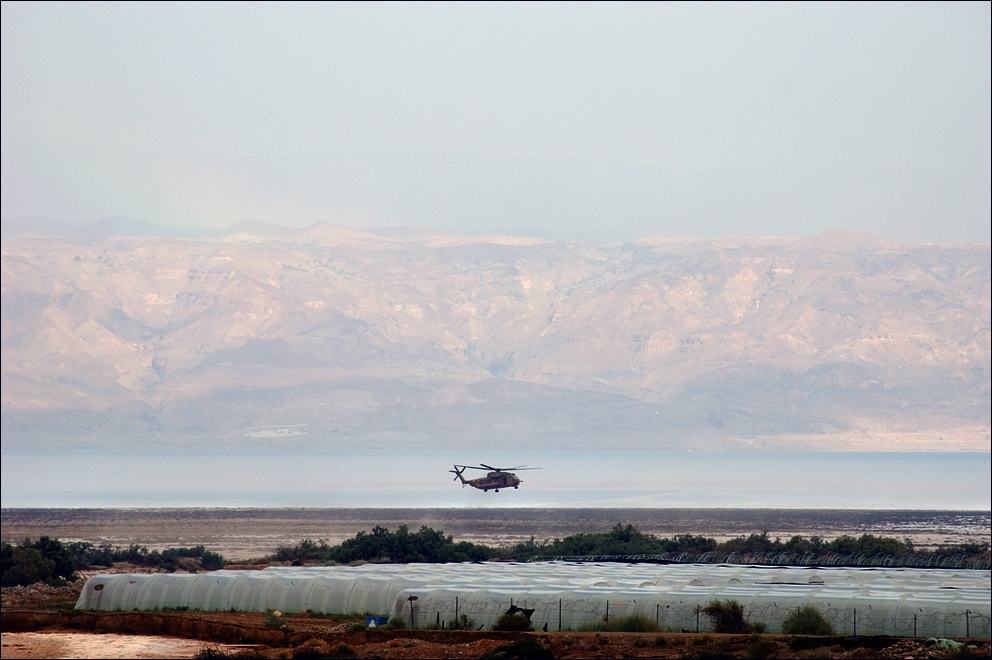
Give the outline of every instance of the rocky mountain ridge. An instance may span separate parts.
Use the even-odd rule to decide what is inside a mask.
[[[990,247],[986,244],[894,244],[861,233],[839,232],[804,238],[693,240],[657,236],[617,245],[570,243],[534,238],[346,228],[322,223],[297,231],[254,223],[204,237],[8,235],[2,246],[3,437],[5,446],[84,445],[365,446],[598,447],[990,450]]]

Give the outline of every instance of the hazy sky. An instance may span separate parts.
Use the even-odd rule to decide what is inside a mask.
[[[475,232],[514,232],[581,240],[624,240],[647,235],[806,235],[830,229],[862,229],[897,240],[990,240],[990,3],[881,4],[494,4],[36,3],[4,1],[2,13],[2,216],[38,216],[70,221],[124,215],[175,225],[226,226],[248,218],[300,227],[321,220],[354,226],[411,225]]]
[[[499,494],[460,487],[448,471],[465,453],[451,450],[366,450],[360,451],[283,449],[275,451],[235,452],[200,450],[118,452],[87,450],[2,454],[0,489],[5,507],[203,506],[432,507],[706,507],[990,510],[989,453],[885,452],[881,453],[745,451],[741,452],[494,450],[484,453],[491,465],[511,465],[505,461],[522,461],[543,470],[518,473],[524,482],[518,490],[505,490]]]

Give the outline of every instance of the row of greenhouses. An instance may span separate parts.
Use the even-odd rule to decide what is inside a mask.
[[[361,566],[305,567],[272,567],[258,571],[227,570],[200,574],[151,574],[97,575],[88,580],[75,607],[100,610],[150,610],[176,608],[210,611],[220,610],[342,613],[358,613],[397,617],[414,627],[440,626],[466,617],[478,627],[489,627],[512,606],[528,609],[534,628],[552,630],[575,629],[634,614],[653,619],[661,630],[708,631],[711,625],[700,609],[712,602],[732,600],[742,605],[749,622],[763,624],[769,633],[780,632],[783,620],[803,604],[817,607],[838,634],[961,637],[990,637],[992,572],[985,570],[751,566],[734,565],[541,563],[512,564],[495,562],[455,564],[369,564]]]

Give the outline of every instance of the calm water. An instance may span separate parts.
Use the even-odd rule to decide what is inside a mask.
[[[992,503],[989,453],[885,453],[618,451],[531,451],[527,452],[369,451],[296,450],[277,452],[2,452],[2,507],[290,507],[680,507],[823,508],[990,510]],[[519,490],[484,493],[452,482],[451,465],[474,461],[505,467],[525,464],[543,469],[518,473],[525,481]]]

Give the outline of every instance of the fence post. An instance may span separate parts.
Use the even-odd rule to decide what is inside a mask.
[[[853,611],[854,615],[853,624],[853,636],[857,636],[857,611],[855,608]]]
[[[606,603],[606,614],[604,619],[605,623],[607,623],[608,625],[609,619],[609,601],[607,598]]]
[[[656,626],[660,626],[660,603],[656,603]]]
[[[966,637],[970,638],[970,610],[966,610]]]
[[[562,600],[560,597],[559,602],[559,614],[558,631],[560,632],[562,629]]]
[[[697,605],[696,610],[696,633],[699,633],[700,627],[700,607],[701,606]]]
[[[914,638],[917,637],[917,615],[918,614],[914,613]]]
[[[455,617],[456,625],[459,621],[459,598],[456,594],[455,607]]]

